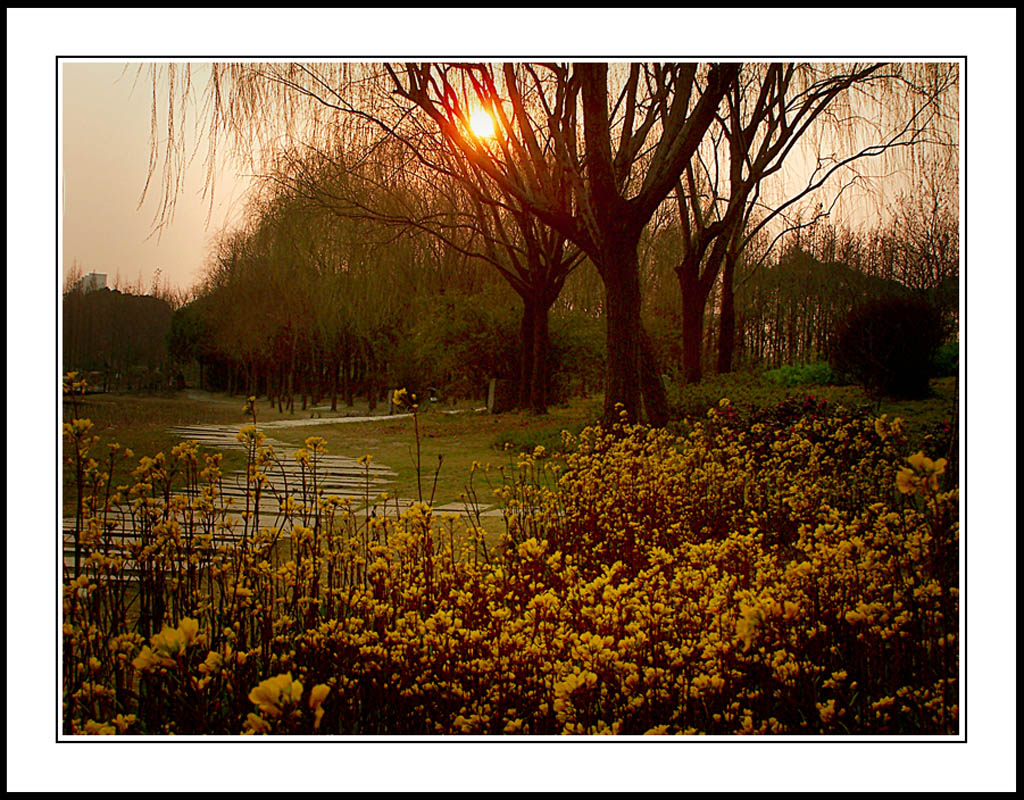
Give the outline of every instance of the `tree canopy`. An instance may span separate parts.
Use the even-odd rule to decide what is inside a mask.
[[[700,380],[708,304],[718,313],[719,370],[730,369],[737,338],[736,276],[756,270],[784,235],[828,218],[852,229],[885,210],[904,247],[918,252],[916,274],[934,270],[937,284],[948,277],[954,240],[933,234],[956,216],[948,187],[955,185],[958,120],[958,65],[888,63],[523,63],[211,64],[197,124],[207,139],[209,175],[222,145],[254,172],[328,212],[319,224],[354,231],[354,220],[378,223],[370,239],[391,228],[393,244],[415,233],[427,234],[465,264],[494,269],[522,299],[521,372],[530,404],[543,411],[546,315],[583,255],[602,281],[606,342],[605,419],[615,419],[619,404],[635,420],[643,404],[650,421],[663,422],[666,409],[659,361],[645,328],[641,243],[669,224],[668,203],[679,225],[673,268],[681,298],[678,334],[686,380]],[[154,108],[163,107],[167,131],[154,130],[151,172],[163,194],[163,214],[172,208],[186,154],[180,121],[197,86],[190,64],[153,66]],[[911,189],[915,181],[929,183],[935,203],[929,211]],[[318,304],[323,326],[345,326],[335,316],[332,303]],[[272,247],[263,262],[282,263]],[[318,300],[337,296],[316,290]]]

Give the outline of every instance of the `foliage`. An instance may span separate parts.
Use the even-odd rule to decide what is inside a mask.
[[[556,402],[563,402],[571,397],[586,396],[600,390],[605,379],[606,357],[605,331],[600,319],[580,313],[564,311],[552,315],[551,338],[551,397]]]
[[[397,385],[416,387],[435,385],[446,396],[479,397],[485,394],[490,377],[516,377],[518,370],[519,335],[519,313],[517,301],[507,293],[494,292],[468,296],[447,294],[423,297],[409,334],[411,357],[402,374],[396,374]]]
[[[172,309],[165,300],[153,296],[127,294],[105,288],[90,292],[70,291],[62,299],[63,345],[62,350],[65,367],[69,370],[103,370],[112,385],[117,383],[136,388],[150,388],[143,378],[150,370],[166,369],[168,358],[167,341],[172,319]],[[115,378],[121,372],[120,381]]]
[[[872,395],[905,398],[919,398],[928,395],[932,360],[947,334],[940,312],[925,300],[911,296],[890,296],[866,303],[854,309],[846,318],[835,334],[830,353],[830,362],[836,372],[851,376]]]
[[[312,436],[295,456],[303,476],[270,520],[258,503],[277,456],[265,443],[253,419],[239,435],[249,454],[248,493],[237,510],[223,498],[218,457],[200,457],[193,443],[139,461],[129,486],[109,487],[87,419],[64,424],[69,454],[80,477],[81,501],[64,588],[62,629],[63,721],[66,734],[150,734],[949,733],[958,730],[957,488],[949,484],[945,460],[907,454],[901,421],[817,408],[802,417],[786,409],[776,425],[738,420],[724,401],[681,439],[644,427],[587,428],[575,437],[565,467],[520,455],[502,490],[509,530],[499,552],[485,548],[476,520],[444,515],[419,502],[400,515],[383,515],[380,497],[359,512],[351,499],[325,496],[315,490],[324,441]],[[187,476],[185,492],[169,491],[174,476]]]
[[[773,364],[809,362],[827,351],[830,337],[852,308],[882,295],[899,291],[903,288],[894,281],[883,279],[839,261],[823,261],[802,247],[794,245],[779,256],[777,263],[768,267],[749,266],[749,272],[741,271],[745,282],[736,290],[737,313],[743,321],[743,337],[748,357],[755,363]]]
[[[203,302],[199,300],[176,309],[173,314],[168,335],[168,353],[178,365],[186,365],[193,360],[202,361],[209,359],[215,350],[212,340],[213,333],[210,321],[203,313],[202,308]]]
[[[775,384],[788,387],[801,386],[827,385],[835,382],[835,377],[828,362],[821,361],[812,363],[793,365],[786,365],[764,373],[765,379]]]
[[[959,342],[944,343],[938,348],[932,361],[932,375],[936,377],[957,377],[959,373],[959,357],[960,349]]]

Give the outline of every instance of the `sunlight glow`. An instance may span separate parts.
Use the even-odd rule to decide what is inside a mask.
[[[494,137],[495,133],[495,127],[493,117],[486,111],[481,109],[471,113],[469,120],[470,128],[477,137],[484,138]]]

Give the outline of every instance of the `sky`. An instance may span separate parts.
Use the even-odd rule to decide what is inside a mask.
[[[107,286],[134,286],[140,281],[147,292],[155,276],[172,289],[186,289],[200,279],[212,237],[241,216],[248,181],[230,169],[222,169],[216,182],[212,208],[209,198],[204,198],[203,151],[199,150],[177,201],[173,221],[158,230],[153,225],[160,195],[159,172],[154,178],[144,202],[139,206],[147,179],[151,136],[151,81],[148,75],[138,76],[139,63],[67,61],[61,64],[62,158],[62,268],[66,276],[76,265],[83,275],[92,272],[107,274]]]
[[[8,790],[138,790],[175,763],[173,782],[178,789],[481,789],[772,789],[1015,789],[1015,457],[999,448],[1015,440],[1015,181],[1016,134],[1016,11],[1012,9],[548,9],[541,13],[520,9],[69,9],[7,9],[7,494],[22,501],[7,503]],[[965,347],[971,383],[965,384],[967,475],[963,489],[964,539],[970,545],[966,606],[969,702],[964,711],[970,741],[960,744],[616,744],[561,743],[515,750],[469,743],[443,753],[432,745],[332,743],[309,750],[311,769],[288,753],[235,744],[74,745],[55,742],[57,687],[54,622],[59,612],[59,581],[51,581],[55,545],[39,508],[59,508],[59,353],[61,276],[66,257],[77,258],[87,271],[109,271],[133,283],[141,269],[144,285],[158,265],[184,284],[195,278],[206,252],[205,211],[187,212],[181,197],[176,222],[156,245],[146,241],[153,209],[136,210],[148,160],[148,104],[128,86],[100,76],[76,133],[92,142],[93,166],[68,159],[67,171],[83,170],[82,185],[72,182],[68,226],[67,241],[59,236],[61,185],[57,57],[98,56],[107,60],[331,57],[362,60],[386,57],[485,57],[500,60],[557,54],[582,58],[799,57],[810,59],[901,56],[966,57],[968,191]],[[530,768],[508,770],[526,756]]]

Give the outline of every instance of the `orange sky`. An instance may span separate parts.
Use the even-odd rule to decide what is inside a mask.
[[[245,184],[226,173],[217,181],[213,213],[207,228],[208,200],[203,200],[202,150],[177,201],[174,221],[156,239],[152,225],[159,195],[159,174],[155,177],[150,196],[140,209],[139,204],[147,173],[150,136],[151,88],[147,74],[135,82],[137,66],[93,61],[81,63],[64,62],[62,66],[63,241],[62,268],[66,274],[76,260],[83,273],[106,273],[109,287],[119,278],[122,285],[133,286],[140,278],[147,291],[157,267],[172,288],[186,288],[199,278],[211,238],[232,214],[239,214]]]

